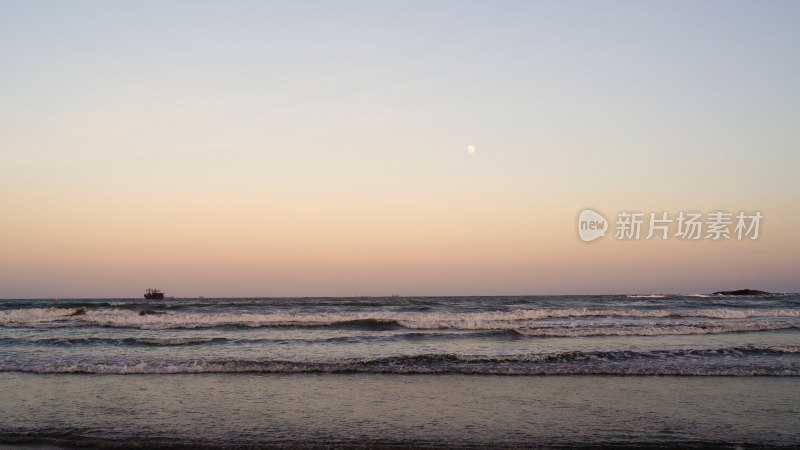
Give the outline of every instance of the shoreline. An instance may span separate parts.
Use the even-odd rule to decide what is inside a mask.
[[[633,448],[796,446],[800,441],[800,380],[796,377],[633,377],[599,376],[476,377],[467,375],[301,374],[184,374],[178,376],[140,375],[117,377],[91,375],[2,373],[0,387],[8,395],[2,401],[3,409],[17,411],[0,432],[0,444],[58,445],[114,447],[225,448],[437,448],[600,447]]]

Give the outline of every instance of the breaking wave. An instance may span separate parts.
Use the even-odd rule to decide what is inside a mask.
[[[754,321],[750,322],[710,322],[676,323],[638,322],[623,323],[575,322],[556,325],[530,326],[506,329],[484,330],[411,330],[404,328],[393,322],[378,324],[366,323],[366,330],[390,331],[389,333],[371,334],[358,334],[345,336],[297,338],[287,337],[269,338],[225,337],[177,336],[155,337],[132,337],[118,338],[96,337],[0,338],[0,345],[49,346],[61,347],[88,346],[169,347],[207,345],[275,345],[345,343],[374,343],[387,342],[461,340],[473,338],[504,339],[521,339],[555,337],[649,336],[684,335],[697,335],[796,329],[800,329],[800,324],[780,321]],[[363,330],[362,323],[343,322],[341,328]]]
[[[89,346],[93,345],[100,346],[108,345],[121,346],[184,346],[214,344],[222,344],[234,342],[236,340],[225,338],[197,337],[171,337],[149,338],[109,338],[87,337],[64,337],[62,338],[38,338],[32,339],[0,338],[0,344],[5,344],[22,345],[29,344],[40,346]]]
[[[514,329],[513,331],[521,335],[533,337],[581,337],[604,336],[645,336],[678,335],[713,334],[793,329],[800,328],[800,323],[780,321],[754,321],[752,322],[729,322],[662,323],[650,322],[601,324],[569,324],[546,328],[528,327]]]
[[[735,360],[748,357],[771,356],[798,357],[800,346],[762,346],[751,345],[714,349],[690,349],[639,351],[632,350],[584,352],[576,351],[498,356],[435,354],[321,361],[257,360],[221,360],[176,362],[160,361],[90,362],[0,362],[0,371],[44,373],[145,374],[235,373],[362,373],[429,374],[454,373],[463,374],[530,375],[679,375],[704,376],[799,376],[800,368],[797,364],[742,364]]]
[[[462,339],[468,335],[456,333],[401,332],[387,335],[359,335],[315,338],[236,338],[214,337],[180,337],[122,338],[78,337],[48,338],[0,338],[0,345],[24,345],[66,347],[77,346],[103,346],[160,347],[238,344],[244,345],[263,344],[275,345],[292,344],[351,343],[430,340],[443,339]],[[510,330],[472,333],[468,336],[515,336],[523,336]]]
[[[742,319],[754,318],[791,319],[800,317],[800,311],[780,309],[747,310],[727,309],[680,310],[676,311],[631,309],[625,310],[555,309],[533,309],[493,312],[470,313],[359,313],[308,314],[273,313],[269,314],[247,313],[198,313],[160,312],[144,309],[92,309],[80,307],[76,308],[40,308],[16,309],[0,311],[0,326],[41,328],[46,327],[73,327],[88,326],[121,327],[145,329],[178,329],[226,327],[321,327],[352,328],[372,330],[411,329],[444,329],[477,330],[518,329],[549,319],[624,318],[640,319],[655,318]],[[791,326],[777,325],[786,328],[795,327],[795,322]]]

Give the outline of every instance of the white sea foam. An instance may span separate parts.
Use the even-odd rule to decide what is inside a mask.
[[[665,323],[661,324],[652,322],[648,323],[618,324],[597,327],[589,325],[579,324],[579,326],[569,326],[544,328],[524,327],[513,330],[523,335],[541,337],[578,337],[601,336],[650,336],[673,335],[715,334],[726,333],[761,331],[800,328],[800,323],[793,323],[782,321],[756,321],[754,322],[736,322],[730,323],[720,322],[698,323]]]
[[[16,309],[0,311],[0,325],[34,323],[48,322],[62,320],[67,317],[72,316],[79,310],[76,308],[28,308],[26,309]]]
[[[768,347],[770,346],[748,346],[721,348],[636,351],[632,350],[591,352],[574,351],[496,356],[444,354],[427,354],[373,358],[353,358],[318,361],[254,360],[225,360],[171,362],[163,361],[69,362],[16,361],[0,363],[0,372],[69,373],[132,374],[218,373],[344,373],[350,372],[407,374],[426,373],[500,374],[512,375],[563,374],[676,375],[722,375],[731,376],[754,375],[798,376],[800,372],[796,367],[783,364],[748,364],[736,361],[745,360],[751,355],[782,355],[794,358],[800,351],[798,346]]]
[[[188,328],[204,328],[224,326],[260,327],[269,326],[326,326],[356,321],[395,322],[401,326],[414,329],[459,329],[470,330],[511,329],[548,319],[579,319],[595,317],[624,318],[661,318],[686,317],[724,319],[771,318],[800,318],[800,311],[775,309],[761,310],[714,309],[673,311],[659,310],[642,310],[534,309],[502,312],[464,313],[368,313],[302,314],[273,313],[269,314],[245,313],[187,313],[173,312],[141,315],[139,311],[122,309],[43,308],[0,310],[0,326],[71,326],[92,325],[149,329]]]

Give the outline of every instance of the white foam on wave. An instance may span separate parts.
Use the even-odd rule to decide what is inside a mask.
[[[771,347],[750,345],[741,347],[636,351],[632,350],[588,352],[573,351],[494,356],[486,355],[429,354],[367,358],[334,359],[325,361],[248,360],[206,361],[195,360],[179,362],[157,361],[80,362],[68,361],[20,361],[0,363],[0,372],[131,374],[239,373],[386,373],[405,374],[440,373],[530,375],[547,374],[692,375],[787,375],[800,376],[800,370],[779,360],[750,360],[749,355],[780,355],[794,357],[800,352],[800,346]]]
[[[195,344],[204,344],[213,342],[215,338],[211,337],[161,337],[159,338],[136,338],[134,342],[151,345],[170,346],[175,346]]]
[[[542,328],[528,327],[516,328],[515,331],[526,336],[543,337],[580,337],[603,336],[652,336],[675,335],[715,334],[728,333],[779,330],[800,328],[800,323],[793,323],[782,321],[757,321],[755,322],[739,322],[727,323],[721,322],[699,323],[646,323],[614,324],[615,326],[603,326],[597,327],[580,324],[573,326]]]
[[[48,322],[62,320],[67,317],[74,315],[79,310],[76,308],[54,308],[31,308],[6,310],[0,311],[0,324],[14,324],[35,323]]]
[[[693,318],[729,319],[768,318],[795,318],[800,317],[800,311],[780,310],[736,310],[724,309],[688,310],[672,312],[661,310],[604,310],[570,309],[568,310],[520,310],[512,312],[467,314],[431,314],[396,319],[400,325],[408,328],[425,329],[455,329],[472,330],[495,329],[514,329],[524,325],[526,321],[533,321],[549,319],[579,319],[599,317],[620,318],[670,318],[674,317]]]
[[[30,308],[0,311],[0,326],[70,326],[93,325],[150,329],[189,328],[206,328],[224,326],[262,327],[267,326],[323,326],[361,320],[394,321],[404,327],[414,329],[453,329],[476,330],[507,329],[517,328],[533,322],[549,319],[579,319],[597,317],[620,318],[656,318],[689,317],[719,319],[774,318],[799,318],[799,310],[756,310],[716,309],[671,311],[661,310],[605,310],[571,309],[552,310],[548,309],[532,309],[475,313],[337,313],[333,314],[247,313],[192,313],[174,312],[141,315],[137,310],[116,309],[50,308]]]

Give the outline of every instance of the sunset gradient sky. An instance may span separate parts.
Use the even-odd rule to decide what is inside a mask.
[[[450,295],[698,292],[742,288],[798,292],[800,265],[800,1],[559,2],[511,1],[365,2],[0,1],[0,298],[53,297],[138,297],[150,286],[175,296],[277,296]],[[588,205],[612,217],[619,211],[760,211],[765,217],[758,241],[655,241],[619,242],[610,236],[587,245],[576,238],[576,215]]]

